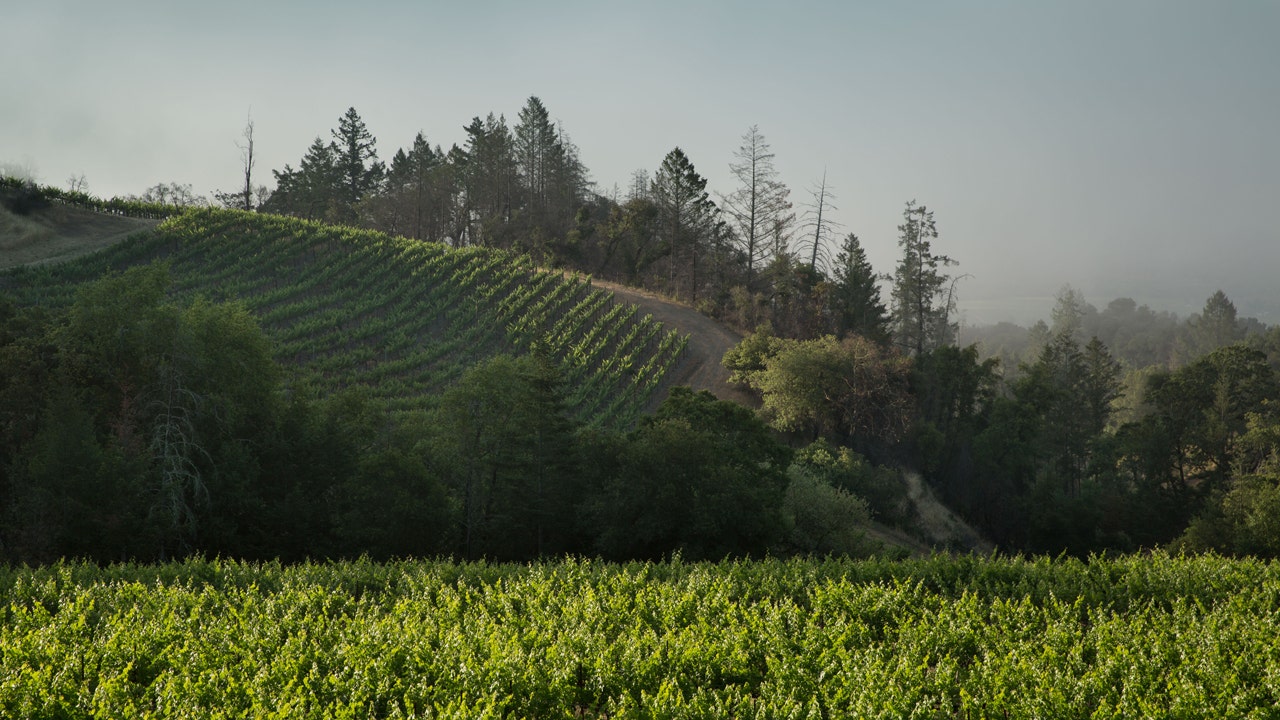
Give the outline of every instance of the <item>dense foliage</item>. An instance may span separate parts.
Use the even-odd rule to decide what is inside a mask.
[[[910,562],[775,561],[710,565],[681,563],[615,565],[581,561],[523,566],[436,563],[259,565],[215,560],[152,566],[55,565],[44,569],[0,569],[0,715],[31,718],[145,717],[872,717],[1269,717],[1280,700],[1280,570],[1274,563],[1157,556],[1111,560],[930,559]]]

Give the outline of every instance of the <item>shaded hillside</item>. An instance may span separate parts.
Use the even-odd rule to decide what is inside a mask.
[[[358,386],[392,411],[424,410],[475,361],[501,353],[523,353],[540,347],[564,366],[570,406],[579,419],[594,424],[625,425],[633,422],[677,363],[686,340],[629,304],[616,303],[611,292],[591,287],[586,279],[536,270],[525,257],[483,248],[453,249],[443,245],[272,216],[223,210],[194,210],[92,255],[61,264],[19,267],[0,276],[0,288],[20,302],[61,306],[70,302],[78,286],[105,273],[160,260],[170,265],[178,295],[238,300],[251,310],[277,345],[277,359],[298,369],[293,386],[323,392]]]
[[[63,204],[55,203],[25,216],[16,214],[0,205],[0,269],[31,264],[66,260],[104,248],[122,240],[132,234],[156,226],[155,220],[100,213]]]

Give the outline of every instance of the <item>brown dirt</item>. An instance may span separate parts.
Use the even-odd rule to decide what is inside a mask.
[[[36,211],[28,216],[17,216],[0,207],[0,269],[24,265],[63,261],[98,250],[120,241],[131,235],[154,227],[159,221],[105,214],[55,203],[49,207]]]
[[[743,338],[739,334],[688,306],[650,292],[593,278],[592,285],[612,292],[617,300],[637,305],[642,313],[649,313],[666,327],[689,336],[684,356],[669,376],[667,386],[687,385],[696,390],[706,390],[722,400],[729,400],[750,407],[759,407],[759,402],[751,394],[728,383],[729,373],[720,362],[724,355]]]

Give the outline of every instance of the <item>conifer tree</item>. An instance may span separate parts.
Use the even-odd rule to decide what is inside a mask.
[[[738,188],[731,194],[721,198],[746,262],[746,285],[748,292],[756,292],[757,268],[767,267],[780,246],[785,247],[794,218],[789,200],[789,189],[777,179],[778,174],[773,165],[774,155],[757,126],[752,125],[742,137],[742,145],[734,152],[735,162],[730,163],[730,170],[738,182]]]
[[[339,192],[335,218],[344,222],[354,222],[357,217],[356,205],[367,195],[377,190],[384,173],[384,166],[378,161],[375,147],[376,141],[353,106],[339,119],[339,127],[332,131],[335,165],[339,180]]]
[[[850,232],[844,240],[834,266],[834,286],[830,299],[833,320],[838,334],[842,337],[850,333],[860,335],[879,343],[887,343],[890,337],[887,311],[881,299],[879,284],[880,277],[874,272],[856,235]]]
[[[693,301],[697,301],[699,282],[699,259],[709,244],[719,211],[706,192],[706,179],[700,176],[684,152],[678,146],[666,156],[653,181],[651,194],[658,211],[658,231],[666,248],[670,263],[669,278],[669,290],[677,295],[684,294]],[[687,293],[680,292],[682,286],[688,289]]]
[[[898,227],[900,234],[899,244],[903,253],[895,274],[892,294],[895,342],[907,352],[917,355],[951,343],[956,328],[950,318],[955,306],[949,277],[942,268],[956,264],[950,257],[933,254],[931,243],[938,235],[932,213],[913,200],[907,202],[904,212],[904,223]]]

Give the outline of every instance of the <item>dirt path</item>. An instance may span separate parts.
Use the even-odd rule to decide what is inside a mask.
[[[724,354],[741,340],[741,336],[727,327],[687,306],[646,291],[594,278],[591,285],[613,292],[618,301],[637,305],[642,313],[648,313],[665,326],[689,336],[685,355],[668,379],[668,386],[687,385],[696,390],[707,390],[720,399],[733,401],[751,407],[757,407],[760,403],[748,393],[728,383],[729,372],[720,364]]]
[[[17,216],[0,207],[0,269],[30,264],[38,264],[63,261],[98,250],[120,241],[137,232],[153,228],[159,221],[105,214],[55,203],[28,216]]]

